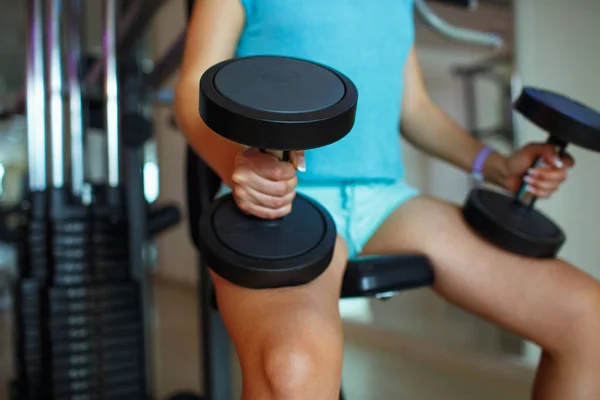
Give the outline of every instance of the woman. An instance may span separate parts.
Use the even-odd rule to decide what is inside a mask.
[[[246,212],[263,218],[278,218],[288,213],[296,191],[319,200],[334,217],[339,235],[331,265],[319,278],[303,286],[270,290],[251,290],[237,286],[212,273],[221,312],[242,364],[244,399],[338,399],[342,361],[342,335],[338,304],[339,290],[347,259],[360,254],[423,253],[432,260],[436,276],[435,291],[449,301],[539,344],[544,349],[533,391],[533,399],[588,400],[600,398],[600,343],[596,338],[600,328],[600,284],[563,260],[534,260],[511,254],[482,241],[465,225],[457,206],[423,195],[405,183],[398,124],[404,137],[423,151],[468,172],[481,172],[487,181],[515,192],[525,173],[529,191],[544,199],[554,194],[574,162],[568,155],[559,160],[550,145],[530,144],[509,157],[501,156],[470,136],[431,101],[424,86],[414,48],[413,3],[409,0],[197,0],[189,27],[186,48],[176,93],[176,118],[191,145],[232,190],[238,206]],[[346,73],[356,84],[360,97],[355,126],[347,137],[328,147],[295,154],[298,172],[289,164],[226,140],[205,127],[198,113],[198,82],[206,68],[231,57],[267,54],[298,57],[325,64]],[[527,171],[538,155],[546,161],[542,167]]]

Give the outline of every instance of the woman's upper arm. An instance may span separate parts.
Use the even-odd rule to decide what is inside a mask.
[[[245,12],[240,0],[196,0],[187,30],[185,47],[177,84],[175,92],[174,113],[179,127],[184,133],[192,145],[197,145],[202,137],[201,133],[207,129],[198,114],[199,88],[200,79],[204,72],[213,65],[234,56],[245,21]]]
[[[196,0],[188,26],[185,49],[181,67],[180,80],[199,80],[204,71],[213,65],[234,55],[245,20],[244,8],[239,0]]]

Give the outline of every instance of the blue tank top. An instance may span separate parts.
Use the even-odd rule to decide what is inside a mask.
[[[388,182],[404,179],[404,173],[400,145],[399,123],[403,89],[403,72],[406,60],[414,40],[413,0],[241,0],[246,10],[246,23],[237,50],[237,56],[270,55],[297,57],[325,64],[347,75],[357,86],[359,96],[355,124],[352,131],[343,139],[326,147],[306,151],[307,172],[299,174],[299,181],[308,183],[378,181]]]

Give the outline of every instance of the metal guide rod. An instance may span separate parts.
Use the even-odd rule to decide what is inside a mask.
[[[52,187],[61,189],[64,185],[65,176],[64,159],[64,112],[63,95],[62,91],[63,82],[61,58],[62,49],[61,38],[61,28],[62,0],[47,0],[47,39],[49,78],[49,118],[52,149]]]
[[[143,0],[137,0],[126,9],[122,14],[121,19],[120,17],[117,31],[118,42],[121,43],[132,27],[141,12]],[[92,65],[85,77],[85,86],[94,86],[99,80],[102,74],[104,65],[102,60],[99,60]]]
[[[457,41],[499,49],[503,46],[504,42],[503,38],[499,35],[487,32],[479,31],[455,26],[449,23],[436,14],[428,5],[425,0],[415,0],[415,6],[425,23],[433,29],[444,36]]]
[[[143,34],[143,30],[147,28],[157,11],[170,0],[137,0],[129,6],[118,20],[117,35],[117,50],[118,54],[123,54],[123,52],[130,50],[135,41]],[[94,64],[86,75],[84,83],[88,86],[92,86],[96,84],[101,75],[103,65],[100,61]]]
[[[81,72],[81,22],[83,17],[81,0],[69,0],[68,25],[68,29],[69,47],[67,69],[69,89],[71,156],[71,175],[72,193],[76,196],[81,196],[84,183],[84,125],[82,103],[82,93],[80,76]]]
[[[45,85],[44,64],[43,0],[28,0],[28,6],[26,64],[26,79],[27,101],[26,105],[27,127],[29,180],[29,189],[33,191],[42,191],[46,189],[46,133],[45,120],[46,102],[44,89]]]
[[[145,7],[144,0],[138,0],[128,6],[119,21],[118,35],[120,47],[123,51],[129,51],[128,47],[121,45],[124,41],[134,34],[132,27],[139,17],[141,12]],[[85,84],[89,86],[95,85],[98,81],[102,73],[103,67],[102,61],[97,61],[85,75]],[[18,113],[22,112],[23,108],[26,104],[26,91],[23,90],[16,94],[15,103],[12,109],[11,113]],[[152,18],[146,18],[145,20],[148,24]]]
[[[116,36],[117,0],[105,0],[104,5],[104,25],[103,29],[104,45],[104,76],[105,82],[106,124],[108,167],[108,183],[110,187],[118,187],[120,183],[120,157],[119,128],[118,83]]]

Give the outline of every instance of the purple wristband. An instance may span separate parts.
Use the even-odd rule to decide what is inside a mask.
[[[473,164],[472,171],[472,175],[476,181],[481,182],[483,181],[483,170],[486,162],[489,156],[494,150],[494,149],[486,145],[478,154]]]

